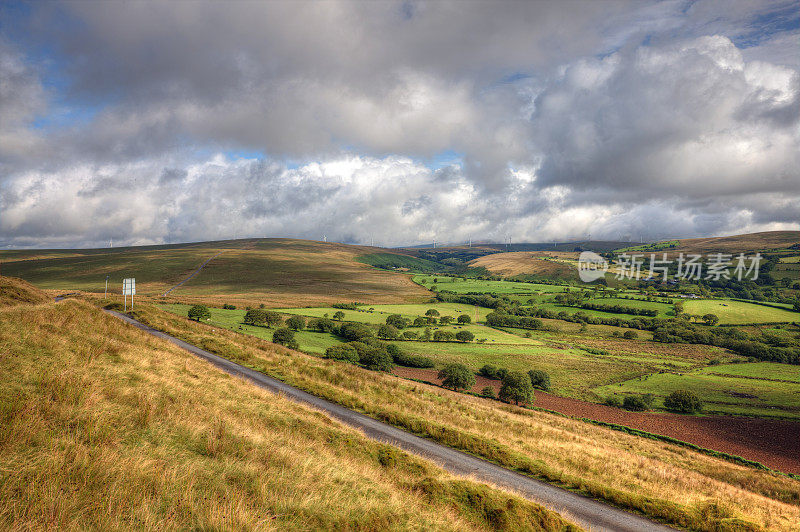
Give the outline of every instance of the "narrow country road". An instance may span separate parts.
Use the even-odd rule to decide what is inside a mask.
[[[509,470],[490,462],[414,435],[298,389],[258,372],[235,363],[150,327],[118,312],[105,311],[150,334],[170,342],[209,362],[229,374],[243,378],[260,387],[282,395],[295,401],[307,404],[359,430],[372,439],[390,444],[432,461],[453,474],[470,477],[508,489],[561,514],[587,530],[639,532],[644,531],[669,531],[673,529],[643,517]]]

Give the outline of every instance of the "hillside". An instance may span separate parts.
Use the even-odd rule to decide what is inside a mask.
[[[69,300],[33,308],[22,306],[0,310],[0,464],[0,528],[7,530],[89,529],[102,530],[137,529],[163,530],[362,529],[434,530],[531,529],[560,530],[570,527],[556,514],[508,493],[450,475],[425,461],[369,439],[311,409],[278,397],[223,373],[170,344],[152,338],[83,302]]]
[[[531,275],[544,276],[552,278],[577,278],[577,271],[573,263],[577,260],[577,253],[540,251],[536,252],[521,252],[497,253],[481,257],[470,262],[468,266],[485,268],[492,273],[506,277],[521,275]]]
[[[648,245],[629,248],[634,250],[667,252],[671,254],[684,253],[693,253],[702,254],[719,252],[724,253],[742,253],[746,254],[784,249],[800,243],[800,231],[772,231],[721,237],[710,237],[672,240]]]
[[[405,276],[394,272],[381,271],[355,260],[359,256],[378,252],[391,253],[380,248],[287,239],[250,239],[245,240],[157,246],[87,250],[17,251],[0,252],[4,274],[20,277],[41,288],[103,292],[107,275],[110,293],[120,294],[122,278],[135,277],[137,281],[137,295],[159,296],[188,277],[208,259],[215,257],[191,279],[170,294],[185,301],[194,300],[217,304],[224,302],[243,305],[264,303],[269,306],[283,306],[301,304],[323,304],[342,301],[385,302],[417,301],[427,297],[427,293]]]
[[[37,304],[53,300],[43,292],[29,283],[21,279],[10,277],[0,276],[0,307],[22,304]]]

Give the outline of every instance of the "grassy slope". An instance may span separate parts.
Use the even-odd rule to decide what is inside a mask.
[[[712,237],[677,240],[677,247],[664,250],[671,255],[679,253],[698,253],[702,254],[715,252],[732,253],[752,253],[758,251],[766,251],[785,248],[800,242],[800,231],[771,231],[723,237]]]
[[[6,306],[10,306],[27,303],[42,303],[52,300],[49,296],[29,283],[21,279],[10,277],[0,276],[0,307]]]
[[[690,300],[685,303],[684,309],[687,313],[701,316],[708,313],[716,314],[722,324],[762,323],[769,322],[791,322],[800,321],[800,313],[790,310],[784,310],[777,308],[731,300]]]
[[[272,345],[244,336],[198,324],[151,307],[143,307],[137,313],[139,318],[158,328],[331,400],[443,443],[490,459],[502,464],[668,520],[673,523],[701,530],[717,530],[737,519],[753,524],[751,528],[790,529],[800,520],[800,482],[772,473],[748,468],[668,444],[644,439],[554,415],[507,406],[364,370],[354,366],[300,354],[288,356],[276,351]]]
[[[223,373],[166,342],[157,340],[80,301],[0,309],[0,501],[0,528],[8,529],[419,529],[470,530],[492,528],[564,529],[565,524],[557,515],[527,501],[480,484],[456,478],[419,459],[376,442],[308,408],[283,399]],[[287,357],[275,347],[261,352],[279,359]]]
[[[600,387],[595,390],[601,396],[617,393],[651,393],[662,398],[677,389],[690,389],[704,401],[705,410],[729,414],[782,417],[800,420],[800,367],[783,364],[761,362],[754,363],[707,366],[688,371],[663,373],[646,376],[619,384]]]
[[[578,254],[555,253],[549,254],[541,252],[515,252],[499,253],[483,256],[472,261],[468,264],[473,267],[483,267],[492,273],[508,277],[519,275],[539,275],[554,278],[577,279],[577,271],[575,267],[563,260],[566,256],[576,259]]]
[[[78,250],[43,252],[24,254],[20,252],[0,252],[4,274],[18,276],[42,288],[103,292],[106,275],[110,276],[109,288],[112,293],[119,293],[122,277],[137,278],[137,295],[158,296],[184,279],[206,260],[220,252],[225,252],[212,261],[196,276],[170,295],[184,299],[210,302],[265,303],[271,306],[292,306],[357,300],[367,302],[406,302],[423,300],[429,295],[405,275],[377,270],[356,261],[355,257],[375,248],[286,239],[254,239],[181,245],[100,250]],[[32,258],[50,255],[37,261]]]

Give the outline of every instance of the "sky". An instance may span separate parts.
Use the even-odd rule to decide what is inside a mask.
[[[650,240],[800,229],[800,1],[723,0],[477,2],[473,1],[113,2],[0,2],[0,248],[140,245],[252,237],[288,237],[390,246],[473,241],[541,242],[592,239]]]

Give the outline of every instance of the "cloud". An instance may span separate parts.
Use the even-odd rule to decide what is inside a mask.
[[[795,55],[799,20],[792,2],[687,1],[652,2],[313,2],[178,3],[174,2],[37,3],[20,10],[0,6],[0,14],[11,21],[0,32],[0,240],[5,246],[96,245],[107,242],[144,243],[253,236],[290,236],[399,245],[473,238],[539,240],[636,235],[652,238],[800,227],[799,68]],[[425,161],[443,160],[441,154],[459,154],[441,169]]]

